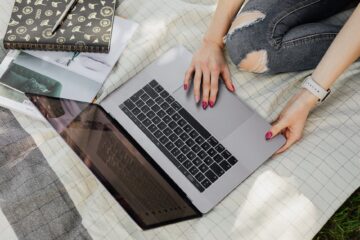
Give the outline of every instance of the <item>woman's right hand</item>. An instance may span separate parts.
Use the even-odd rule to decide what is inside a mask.
[[[202,106],[204,110],[209,106],[212,108],[215,104],[218,92],[218,83],[220,75],[224,81],[226,86],[229,91],[234,92],[235,88],[231,80],[230,71],[225,59],[221,46],[213,42],[204,41],[202,47],[195,53],[193,57],[192,62],[186,74],[184,82],[184,90],[189,90],[190,82],[193,77],[194,91],[194,95],[196,103],[200,102],[201,96],[201,87],[202,89]]]

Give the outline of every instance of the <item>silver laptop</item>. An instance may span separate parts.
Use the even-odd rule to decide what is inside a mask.
[[[284,137],[279,136],[269,141],[265,141],[265,134],[271,126],[236,96],[228,91],[220,84],[218,100],[215,108],[204,111],[200,106],[195,104],[192,91],[184,92],[182,85],[184,76],[193,56],[183,47],[179,46],[170,50],[139,74],[112,93],[100,105],[30,95],[31,100],[70,146],[132,217],[143,229],[147,229],[182,220],[198,217],[212,209],[285,143]]]
[[[169,51],[135,77],[122,86],[101,103],[102,107],[114,117],[149,154],[186,194],[192,202],[202,213],[206,213],[216,206],[219,202],[261,165],[285,143],[284,137],[280,136],[275,138],[270,141],[266,141],[265,134],[270,128],[269,124],[235,95],[228,92],[223,85],[220,85],[218,100],[215,108],[204,111],[200,105],[196,105],[191,90],[186,93],[183,89],[183,79],[186,71],[191,62],[192,54],[183,47],[179,46]],[[135,120],[146,115],[154,105],[162,108],[169,117],[165,124],[174,123],[170,132],[156,136],[157,130],[153,129],[144,131],[142,126],[147,128],[153,125],[150,121],[144,126],[143,119]],[[146,109],[137,115],[132,114],[133,109]],[[173,132],[178,138],[169,139]],[[167,113],[169,112],[178,116],[175,120],[173,115]],[[194,163],[195,159],[199,159],[199,163]]]

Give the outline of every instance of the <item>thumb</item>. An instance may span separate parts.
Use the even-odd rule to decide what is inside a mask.
[[[283,130],[287,127],[286,121],[282,119],[281,119],[275,123],[265,135],[266,140],[269,140],[276,136]]]

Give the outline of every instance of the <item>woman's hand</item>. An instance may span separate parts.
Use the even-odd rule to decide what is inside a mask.
[[[193,81],[194,87],[194,94],[196,103],[200,102],[201,94],[201,87],[202,89],[202,106],[204,110],[209,106],[214,107],[216,101],[218,90],[218,81],[221,74],[226,86],[229,91],[234,92],[235,88],[231,81],[230,72],[223,53],[222,47],[214,42],[210,42],[205,40],[201,48],[195,53],[193,57],[192,62],[185,76],[184,85],[184,89],[187,90],[189,89],[191,79],[194,75]]]
[[[318,99],[311,93],[303,88],[302,90],[291,99],[281,113],[278,118],[273,124],[273,125],[269,132],[266,133],[266,139],[269,140],[280,133],[281,133],[285,136],[287,140],[284,146],[279,149],[276,154],[282,153],[285,151],[302,138],[303,132],[304,127],[309,114],[312,108],[315,106]]]

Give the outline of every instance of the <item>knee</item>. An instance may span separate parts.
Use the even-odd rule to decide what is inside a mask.
[[[261,35],[265,36],[266,26],[265,24],[261,24],[265,17],[265,14],[259,11],[249,11],[241,13],[237,16],[232,25],[226,38],[226,46],[231,59],[235,65],[237,65],[240,70],[257,73],[264,73],[268,71],[268,53],[266,44]],[[262,30],[265,34],[259,34]],[[255,26],[251,28],[251,26]]]

